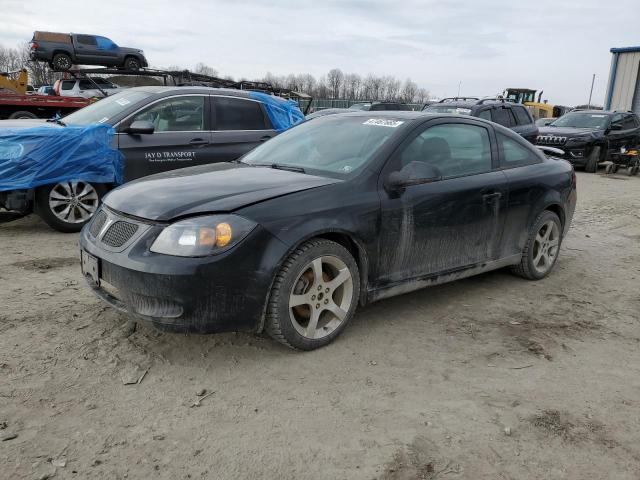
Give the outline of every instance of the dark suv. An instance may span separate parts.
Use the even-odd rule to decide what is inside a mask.
[[[422,111],[436,113],[446,113],[468,115],[477,117],[492,121],[508,128],[514,131],[532,143],[534,143],[538,134],[538,128],[535,124],[533,118],[527,109],[522,105],[500,99],[493,98],[479,99],[475,97],[453,97],[443,99],[436,103],[424,107]]]
[[[598,110],[574,110],[561,117],[546,127],[541,127],[536,143],[540,145],[556,147],[565,151],[564,158],[577,166],[583,166],[587,172],[596,172],[599,163],[608,159],[611,153],[638,147],[640,143],[640,120],[637,115],[631,112],[606,111]]]

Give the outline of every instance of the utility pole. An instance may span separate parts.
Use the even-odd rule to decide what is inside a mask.
[[[594,73],[592,77],[591,89],[590,92],[588,104],[588,107],[590,110],[591,106],[592,96],[594,85],[596,74]]]
[[[458,90],[457,97],[460,97],[460,93],[461,89],[462,81],[460,81],[458,86]]]

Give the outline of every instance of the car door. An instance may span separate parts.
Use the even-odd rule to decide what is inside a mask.
[[[509,184],[509,194],[506,209],[506,216],[500,248],[502,258],[521,254],[524,248],[532,218],[537,214],[534,210],[539,207],[543,197],[548,190],[548,184],[557,183],[557,173],[545,164],[541,153],[531,149],[522,139],[505,134],[496,130],[496,136],[500,159],[500,167],[507,177]]]
[[[134,113],[118,125],[118,146],[125,158],[125,167],[124,176],[126,181],[156,173],[191,166],[209,163],[215,160],[211,150],[211,136],[209,118],[209,94],[184,94],[159,99]],[[151,122],[155,128],[152,134],[137,134],[127,133],[127,129],[136,121]]]
[[[635,120],[635,114],[624,114],[623,116],[621,136],[620,140],[621,144],[621,148],[629,150],[638,146],[638,129]]]
[[[506,175],[497,169],[497,152],[493,130],[489,125],[466,119],[439,119],[428,122],[416,130],[398,149],[383,169],[379,184],[381,203],[381,233],[376,277],[380,286],[391,286],[408,280],[461,270],[497,259],[508,193]],[[408,186],[399,192],[394,192],[385,187],[391,173],[399,170],[413,162],[424,162],[441,171],[442,179],[433,182]]]
[[[608,149],[609,153],[613,153],[620,152],[620,148],[624,146],[624,140],[627,134],[624,129],[624,117],[622,113],[617,113],[611,117],[611,122],[609,127],[608,140]]]
[[[240,157],[254,148],[261,143],[275,136],[277,132],[273,129],[265,110],[260,102],[248,98],[231,96],[215,95],[212,97],[212,122],[214,126],[211,137],[211,154],[216,161],[231,161]]]
[[[97,44],[96,37],[92,35],[77,35],[75,48],[77,61],[83,62],[94,63],[100,59],[100,55]]]
[[[106,37],[96,36],[97,50],[103,64],[112,66],[119,64],[119,55],[118,46],[112,41]]]

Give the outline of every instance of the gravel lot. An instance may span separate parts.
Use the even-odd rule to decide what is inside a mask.
[[[54,233],[34,216],[0,226],[0,438],[18,437],[0,442],[0,477],[8,479],[66,478],[357,479],[640,479],[640,177],[578,174],[579,200],[574,222],[553,275],[541,282],[529,282],[499,271],[379,302],[361,310],[343,336],[330,346],[311,353],[295,353],[263,337],[240,334],[205,336],[164,334],[144,325],[128,337],[124,318],[94,298],[82,280],[77,259],[77,235]]]

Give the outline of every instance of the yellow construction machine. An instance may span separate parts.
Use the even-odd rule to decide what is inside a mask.
[[[523,104],[529,108],[535,120],[542,118],[552,118],[559,117],[565,114],[571,108],[558,105],[549,104],[546,100],[542,101],[542,97],[543,91],[540,91],[536,100],[536,90],[521,88],[507,88],[504,93],[504,98],[508,100]]]
[[[22,95],[26,94],[27,90],[28,82],[28,74],[26,69],[24,69],[14,72],[0,72],[0,89],[6,89],[14,92],[18,94]]]

